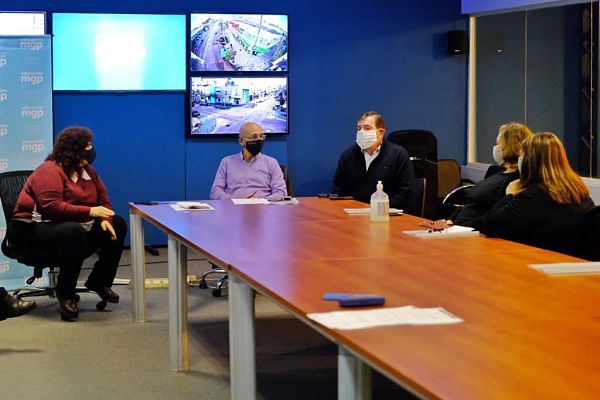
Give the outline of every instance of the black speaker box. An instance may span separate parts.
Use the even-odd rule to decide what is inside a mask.
[[[453,55],[465,54],[467,51],[467,32],[464,30],[452,30],[448,32],[448,54]]]

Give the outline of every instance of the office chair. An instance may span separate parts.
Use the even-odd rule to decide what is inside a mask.
[[[403,130],[391,132],[387,138],[388,141],[402,146],[408,153],[412,162],[415,176],[417,178],[425,178],[427,186],[426,192],[424,218],[437,219],[438,215],[438,197],[437,199],[438,187],[437,140],[435,136],[432,132],[425,130],[412,130]]]
[[[409,214],[420,217],[425,217],[426,211],[427,182],[426,178],[416,178],[414,184],[413,198],[410,206],[406,207],[408,208],[403,211]]]
[[[447,194],[442,201],[441,206],[441,214],[442,218],[447,219],[455,215],[466,205],[467,201],[467,194],[470,189],[476,184],[468,183],[454,189]]]
[[[12,259],[16,259],[19,263],[33,267],[34,271],[33,275],[26,280],[27,285],[33,284],[35,280],[42,277],[44,268],[48,268],[48,285],[45,287],[34,288],[28,287],[17,289],[12,293],[18,298],[45,296],[53,298],[57,297],[55,291],[59,269],[55,261],[53,261],[51,255],[41,250],[22,249],[12,246],[5,235],[1,245],[2,252],[8,257]],[[13,216],[13,212],[19,195],[27,179],[33,171],[29,170],[22,170],[0,173],[0,199],[6,222],[6,226],[8,227]],[[106,301],[102,300],[95,305],[98,310],[104,310],[107,304]],[[95,293],[83,287],[76,287],[76,293]],[[64,320],[69,320],[62,312],[60,317]]]
[[[211,287],[212,291],[212,295],[215,297],[220,297],[222,294],[222,289],[227,288],[228,276],[227,271],[211,263],[211,269],[203,274],[198,282],[198,287],[201,289],[206,289]],[[282,171],[284,180],[286,184],[286,189],[289,196],[293,196],[293,190],[289,176],[288,170],[287,166],[280,164],[280,167]],[[206,280],[213,274],[218,275],[218,277],[214,286],[209,286]]]

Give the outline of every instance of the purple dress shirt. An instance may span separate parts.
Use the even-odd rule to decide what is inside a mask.
[[[218,169],[211,189],[210,196],[211,199],[222,199],[256,197],[271,200],[280,199],[287,195],[286,184],[284,180],[282,171],[276,159],[260,153],[248,162],[244,158],[242,152],[225,157],[221,162]]]

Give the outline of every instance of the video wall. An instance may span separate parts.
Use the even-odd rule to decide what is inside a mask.
[[[206,137],[238,134],[240,126],[249,121],[260,123],[266,134],[288,134],[288,15],[233,14],[220,14],[192,13],[190,17],[189,42],[190,55],[189,60],[189,91],[190,95],[188,137]]]
[[[114,91],[118,92],[153,91],[185,91],[188,99],[184,112],[187,137],[196,138],[237,135],[241,125],[249,121],[260,123],[267,134],[288,134],[288,71],[288,16],[268,14],[214,14],[197,12],[186,15],[152,14],[53,13],[51,30],[53,38],[52,62],[53,91]],[[0,35],[40,35],[46,33],[45,12],[0,12]]]

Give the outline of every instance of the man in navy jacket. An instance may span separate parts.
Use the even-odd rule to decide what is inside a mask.
[[[385,130],[384,120],[378,112],[370,111],[360,116],[357,124],[356,143],[344,151],[340,157],[334,179],[332,193],[344,196],[351,196],[362,202],[369,203],[372,193],[376,191],[377,181],[382,181],[384,190],[390,198],[390,207],[405,209],[410,209],[414,202],[414,174],[409,155],[403,147],[384,140]]]

